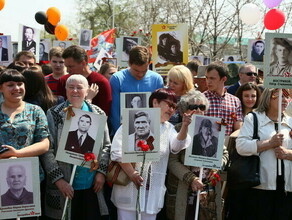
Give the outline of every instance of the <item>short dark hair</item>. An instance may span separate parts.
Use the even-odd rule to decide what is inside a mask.
[[[21,82],[25,83],[26,81],[24,76],[18,71],[14,69],[5,69],[5,70],[1,72],[0,79],[0,85],[4,84],[3,83],[11,81],[16,82]]]
[[[242,110],[244,110],[243,99],[243,93],[244,91],[248,91],[254,89],[256,92],[256,97],[257,97],[255,105],[254,104],[253,108],[257,108],[258,106],[261,94],[261,92],[260,88],[256,85],[252,83],[247,83],[242,85],[241,85],[236,92],[235,95],[236,96],[239,98],[242,104]]]
[[[21,56],[26,56],[26,57],[34,59],[34,62],[36,62],[36,60],[35,56],[32,52],[28,51],[22,51],[18,52],[15,56],[14,61],[19,61]]]
[[[90,116],[91,115],[85,114],[81,116],[80,115],[78,122],[79,124],[79,122],[82,117],[89,118],[90,120],[90,125],[92,121],[92,120]]]
[[[86,51],[84,49],[77,45],[72,45],[65,49],[62,55],[62,56],[64,59],[69,58],[73,58],[74,60],[75,61],[81,63],[82,61],[86,61],[86,63],[88,63],[88,59]]]
[[[150,62],[150,55],[149,51],[146,47],[142,46],[136,46],[132,48],[129,53],[129,64],[131,65],[133,64],[138,65],[140,66]]]
[[[274,38],[274,45],[277,46],[275,45],[280,45],[284,47],[290,51],[292,50],[292,46],[291,45],[286,39],[282,38]]]
[[[201,61],[197,59],[192,59],[194,60],[189,61],[186,66],[190,71],[193,71],[198,72],[198,67],[202,65]]]
[[[31,29],[33,34],[35,33],[34,29],[32,27],[24,26],[24,31],[28,30],[26,29]]]
[[[203,127],[205,127],[209,128],[209,130],[210,134],[208,135],[212,135],[212,122],[208,119],[203,119],[201,122],[199,130],[200,133]]]
[[[134,116],[134,120],[140,117],[145,116],[150,124],[150,118],[148,113],[143,111],[139,111],[137,112],[136,112]]]
[[[153,107],[153,100],[156,99],[157,99],[159,103],[160,102],[164,100],[169,100],[175,103],[177,103],[177,101],[175,93],[171,90],[167,88],[161,88],[156,90],[151,94],[151,96],[149,98],[149,107]]]
[[[27,67],[23,62],[19,61],[15,61],[11,63],[7,66],[7,69],[14,69],[20,72],[25,71],[23,70],[27,69]]]
[[[213,62],[207,66],[206,72],[211,72],[209,71],[216,70],[218,73],[220,78],[227,77],[228,77],[228,70],[227,66],[222,62],[220,61],[216,61],[214,62]]]

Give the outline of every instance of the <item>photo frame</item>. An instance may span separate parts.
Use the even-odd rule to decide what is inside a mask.
[[[80,33],[79,34],[79,43],[80,47],[81,47],[86,50],[90,50],[91,44],[90,46],[90,42],[92,38],[93,31],[89,29],[81,29]]]
[[[225,85],[231,85],[238,82],[239,80],[239,76],[238,74],[240,66],[244,65],[246,63],[243,61],[234,61],[230,62],[222,62],[225,63],[229,71],[227,78],[227,82],[226,80]]]
[[[0,46],[1,54],[0,61],[0,65],[8,66],[13,60],[13,50],[11,40],[11,36],[9,35],[0,35],[0,40],[1,48]]]
[[[27,158],[7,159],[0,159],[0,168],[2,175],[0,175],[0,190],[1,194],[0,207],[0,219],[20,218],[37,216],[41,216],[40,191],[39,162],[38,157],[25,157]],[[13,195],[18,193],[21,189],[21,200],[17,201]],[[17,184],[14,184],[14,176],[16,175],[20,176],[18,180]],[[15,199],[8,199],[13,197]]]
[[[58,150],[56,156],[56,160],[68,163],[75,165],[81,165],[82,162],[84,162],[84,154],[91,152],[95,154],[97,159],[103,138],[107,117],[104,115],[99,115],[94,113],[81,110],[80,109],[72,108],[75,116],[70,118],[69,120],[65,120],[59,145]],[[85,167],[90,167],[90,162],[84,164]],[[82,136],[80,140],[81,134]]]
[[[240,56],[238,55],[225,55],[224,58],[224,62],[229,62],[240,61]]]
[[[207,168],[216,169],[221,169],[221,165],[222,161],[224,140],[226,127],[218,124],[217,122],[221,122],[221,118],[210,117],[206,116],[198,115],[193,115],[192,121],[189,127],[189,132],[188,132],[192,139],[191,144],[186,150],[184,164],[191,166]],[[204,146],[204,140],[207,139],[207,146]]]
[[[51,40],[49,39],[42,39],[40,40],[40,44],[39,49],[40,47],[39,54],[39,60],[42,61],[48,61],[49,59],[49,52],[51,48]]]
[[[168,72],[173,66],[178,65],[186,65],[188,62],[188,28],[187,24],[152,24],[152,50],[153,64],[154,70],[163,76],[166,76]]]
[[[105,57],[101,60],[103,60],[103,64],[108,63],[113,64],[117,69],[117,58],[113,58]]]
[[[265,46],[265,40],[261,39],[249,39],[248,43],[248,47],[247,58],[248,62],[258,65],[263,65],[264,60]]]
[[[58,41],[54,40],[53,43],[53,47],[60,47],[65,49],[72,45],[72,42],[70,41]]]
[[[122,109],[122,122],[123,126],[122,137],[122,163],[133,162],[143,162],[144,153],[136,144],[141,140],[146,143],[153,146],[153,150],[146,151],[145,161],[159,161],[160,141],[160,108],[141,108],[139,109]],[[143,139],[139,139],[139,134],[145,138]],[[146,134],[147,137],[145,137],[145,132]]]
[[[23,51],[28,51],[33,52],[36,58],[36,62],[38,62],[39,54],[40,33],[40,32],[38,29],[20,24],[19,27],[19,35],[18,48],[18,52]]]
[[[265,33],[265,50],[264,61],[265,59],[264,66],[264,88],[279,88],[292,89],[292,61],[291,57],[292,47],[292,34],[272,33]]]

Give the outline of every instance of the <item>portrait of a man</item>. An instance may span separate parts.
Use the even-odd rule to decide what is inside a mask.
[[[30,27],[24,26],[23,29],[23,33],[22,50],[25,51],[29,51],[35,54],[36,54],[36,42],[34,40],[34,35],[35,33],[34,29]]]
[[[143,111],[139,111],[135,113],[134,118],[134,124],[133,122],[134,128],[134,133],[130,134],[129,137],[128,142],[129,140],[129,151],[138,151],[142,150],[137,145],[138,141],[142,140],[145,141],[151,136],[154,137],[154,136],[150,128],[150,126],[151,120],[149,115],[148,112]]]
[[[25,187],[26,185],[26,170],[24,166],[22,165],[12,165],[8,167],[6,175],[6,181],[9,188],[6,193],[4,193],[1,197],[1,205],[4,206],[20,205],[27,204],[33,204],[33,193],[28,191]]]
[[[147,98],[146,99],[146,94],[126,94],[125,98],[126,104],[126,108],[141,108],[146,107],[146,103],[145,102]]]
[[[8,49],[4,47],[4,43],[6,43],[7,46],[7,38],[5,37],[1,37],[0,35],[0,61],[8,61]]]
[[[68,135],[67,141],[65,146],[65,150],[71,151],[73,152],[82,154],[92,152],[94,145],[95,141],[94,140],[88,133],[92,123],[92,119],[89,114],[85,114],[81,116],[80,117],[78,121],[78,129],[73,131],[70,131]]]
[[[91,34],[91,30],[90,30],[85,29],[81,31],[80,38],[80,46],[85,46],[89,47],[90,46]]]
[[[124,37],[123,40],[123,46],[122,57],[122,61],[128,61],[129,59],[129,53],[132,48],[138,45],[138,38],[134,38]]]
[[[289,57],[291,53],[292,48],[291,44],[289,40],[284,38],[274,38],[273,41],[273,47],[271,52],[271,56],[270,71],[269,75],[272,76],[291,77],[292,73],[292,66],[289,60]]]
[[[44,43],[40,43],[39,52],[39,60],[46,61],[48,61],[48,54],[49,53],[45,52],[45,44]]]
[[[263,62],[264,52],[265,48],[265,44],[264,41],[260,40],[258,40],[254,42],[252,46],[251,57],[251,61]]]
[[[216,157],[218,142],[218,138],[214,136],[212,127],[212,123],[211,120],[207,119],[203,119],[201,122],[198,133],[194,136],[193,140],[192,153],[193,155],[197,155],[209,157]]]
[[[58,45],[60,47],[64,49],[66,49],[66,42],[60,41]]]

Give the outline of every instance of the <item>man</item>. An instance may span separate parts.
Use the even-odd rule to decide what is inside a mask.
[[[292,65],[290,64],[288,59],[290,55],[292,48],[291,44],[286,40],[288,39],[280,38],[274,38],[274,45],[271,56],[272,55],[274,56],[274,60],[271,64],[270,69],[270,74],[268,74],[272,76],[291,77],[292,75]]]
[[[112,103],[110,118],[110,122],[112,126],[112,136],[120,126],[120,92],[152,92],[157,89],[163,87],[163,79],[158,73],[148,70],[150,60],[150,56],[149,51],[146,47],[141,46],[137,46],[132,48],[129,54],[129,59],[128,63],[130,68],[119,71],[113,74],[110,80],[112,91],[113,98]]]
[[[198,71],[198,67],[202,65],[201,61],[197,59],[192,59],[194,60],[189,61],[186,66],[191,72],[194,77],[197,76]]]
[[[63,48],[64,50],[66,47],[66,42],[60,41],[59,43],[59,47]]]
[[[14,62],[18,61],[24,63],[27,68],[28,68],[36,64],[36,59],[33,53],[28,51],[22,51],[17,53],[14,59]]]
[[[84,114],[79,118],[78,123],[78,129],[74,131],[70,131],[68,135],[67,142],[65,147],[65,151],[66,150],[82,154],[92,152],[95,141],[94,140],[88,133],[88,131],[92,123],[92,119],[91,118],[88,114]]]
[[[240,86],[250,82],[256,84],[256,77],[258,76],[256,67],[254,65],[250,64],[243,64],[239,69],[239,73],[238,73],[240,80],[236,83],[227,88],[227,92],[233,95],[235,95],[235,94],[237,90]]]
[[[10,206],[28,204],[33,204],[33,194],[32,192],[28,192],[25,188],[26,182],[26,174],[24,166],[20,165],[13,165],[8,168],[7,173],[6,181],[9,188],[7,192],[1,196],[1,205],[4,206]]]
[[[142,100],[140,96],[138,95],[136,95],[132,98],[131,103],[131,107],[134,108],[141,108],[142,106]]]
[[[39,60],[44,61],[48,61],[48,53],[45,52],[45,47],[44,43],[40,43],[39,54]]]
[[[213,62],[207,66],[206,75],[207,86],[208,90],[204,92],[205,95],[209,101],[210,105],[209,109],[205,115],[209,116],[216,117],[223,119],[227,123],[225,135],[228,136],[234,131],[239,129],[242,124],[242,108],[240,100],[236,97],[228,93],[224,87],[224,84],[227,79],[228,74],[228,70],[226,66],[221,62]]]
[[[3,47],[3,42],[4,38],[2,37],[0,37],[0,61],[8,61],[8,49]]]
[[[207,89],[206,78],[206,74],[205,76],[207,66],[203,65],[205,66],[199,66],[198,69],[198,73],[195,77],[194,75],[194,84],[197,90],[201,92],[203,92],[207,90],[208,88]]]
[[[36,54],[36,43],[33,39],[34,35],[34,30],[33,28],[24,26],[24,40],[22,42],[22,50],[25,51],[29,51],[35,54]]]
[[[129,140],[128,138],[129,144],[129,151],[141,151],[141,148],[137,146],[138,141],[143,140],[145,140],[146,141],[148,137],[153,136],[153,135],[150,129],[150,123],[151,121],[148,113],[147,112],[139,111],[135,113],[134,118],[134,127],[135,131],[134,133],[129,135]]]
[[[65,66],[67,67],[67,71],[69,74],[62,76],[59,81],[57,88],[57,94],[62,96],[66,98],[66,91],[65,87],[67,79],[73,74],[80,74],[87,78],[89,85],[91,86],[90,89],[99,88],[93,91],[98,91],[97,96],[96,93],[91,97],[87,96],[87,101],[91,101],[92,98],[92,104],[99,106],[109,116],[112,98],[111,93],[111,88],[108,80],[102,75],[96,72],[90,70],[88,63],[88,58],[85,50],[79,46],[73,45],[65,49],[62,55],[64,62]]]
[[[258,40],[254,42],[251,55],[251,61],[254,61],[263,62],[263,58],[264,54],[265,45],[264,41],[260,40]]]
[[[126,38],[125,36],[124,41],[124,45],[122,55],[122,61],[128,61],[129,59],[129,53],[132,48],[136,46],[137,46],[136,38]]]
[[[80,45],[83,46],[90,46],[90,34],[89,30],[83,30],[81,34]]]
[[[57,95],[58,94],[57,89],[58,83],[60,78],[65,74],[65,70],[64,59],[62,58],[62,54],[64,50],[63,48],[59,47],[54,47],[50,50],[49,54],[49,58],[52,70],[53,71],[52,74],[45,76],[45,80],[46,80],[48,85],[52,91],[54,95]]]

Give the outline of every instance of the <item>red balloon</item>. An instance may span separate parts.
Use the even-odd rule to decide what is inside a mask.
[[[271,9],[271,10],[267,12],[264,18],[264,23],[265,27],[269,30],[275,30],[280,28],[285,22],[285,13],[278,9]]]

